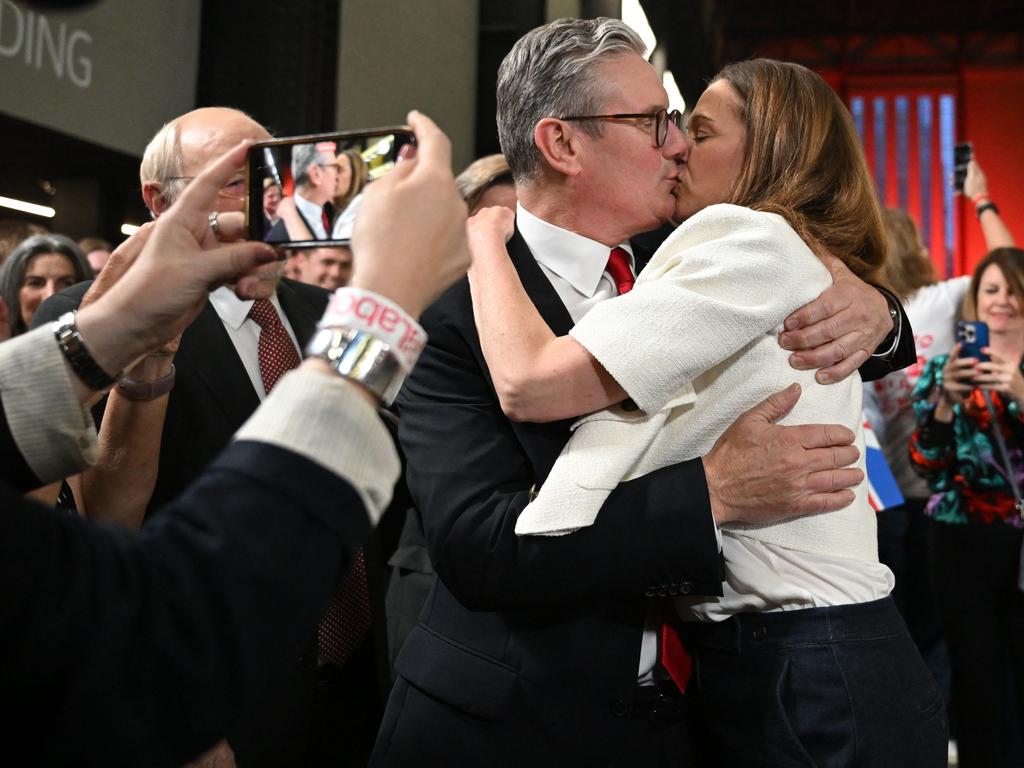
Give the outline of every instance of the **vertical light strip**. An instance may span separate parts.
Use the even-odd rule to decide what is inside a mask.
[[[851,100],[850,108],[855,127],[862,144],[865,145],[865,101],[863,96],[854,96]]]
[[[878,96],[873,99],[873,127],[875,158],[875,168],[876,184],[880,201],[884,205],[888,205],[887,192],[887,168],[888,164],[887,147],[887,128],[886,101],[884,97]]]
[[[896,155],[897,195],[898,207],[904,210],[909,210],[909,175],[910,129],[909,98],[903,94],[894,98],[894,112],[896,139]]]
[[[933,97],[929,95],[922,95],[917,98],[919,165],[919,182],[921,206],[919,223],[923,241],[930,249],[932,241],[932,162],[933,150],[932,143],[933,119]]]
[[[944,242],[945,250],[946,276],[955,275],[954,254],[955,225],[954,216],[954,194],[951,181],[953,177],[953,150],[956,135],[955,114],[955,97],[951,94],[941,94],[939,98],[940,154],[942,173]]]

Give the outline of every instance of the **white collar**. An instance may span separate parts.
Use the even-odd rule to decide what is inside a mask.
[[[322,229],[324,211],[323,207],[303,197],[296,191],[293,196],[296,207],[306,220],[313,226],[320,226]]]
[[[548,269],[563,279],[582,295],[592,297],[598,288],[606,267],[611,249],[603,244],[545,221],[527,211],[521,203],[517,203],[516,222],[520,233],[536,260]],[[632,268],[635,274],[635,262],[629,241],[619,244],[629,255]]]
[[[253,304],[253,300],[241,300],[235,293],[233,288],[229,286],[223,286],[210,293],[209,299],[218,315],[225,324],[233,330],[238,330],[248,318],[249,312]],[[277,311],[280,317],[284,316],[276,292],[268,299]]]

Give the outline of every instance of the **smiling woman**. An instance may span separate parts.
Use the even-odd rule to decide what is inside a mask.
[[[16,336],[26,331],[37,308],[46,298],[68,287],[91,277],[92,271],[79,247],[71,240],[61,235],[35,235],[21,242],[6,260],[0,270],[0,296],[6,304],[10,318],[10,336]]]
[[[930,573],[950,655],[952,675],[952,706],[956,712],[958,752],[963,765],[1008,765],[1024,745],[1012,724],[1021,722],[1024,699],[1024,660],[1020,652],[1024,638],[1024,522],[1021,512],[1021,489],[1024,485],[1024,422],[1020,408],[1024,402],[1024,250],[1000,247],[990,252],[975,269],[965,302],[964,317],[989,324],[990,346],[981,350],[992,359],[984,362],[962,355],[959,343],[948,355],[935,356],[926,365],[913,393],[919,425],[911,438],[910,457],[915,470],[926,479],[935,495],[928,502]],[[1013,680],[1018,704],[1006,700],[1006,680]],[[979,713],[1000,711],[1005,717],[991,717]],[[1007,746],[1016,738],[1016,748]]]

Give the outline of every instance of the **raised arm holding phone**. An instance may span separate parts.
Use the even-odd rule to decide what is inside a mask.
[[[11,750],[32,756],[27,764],[181,765],[214,743],[264,690],[272,672],[297,653],[322,612],[340,567],[350,560],[387,502],[399,465],[389,436],[376,415],[376,397],[314,358],[286,377],[217,462],[152,525],[138,533],[53,514],[0,486],[4,510],[0,518],[0,580],[7,596],[1,609],[0,730]],[[243,158],[247,147],[240,145],[196,177],[174,208],[158,222],[134,262],[102,298],[80,311],[75,325],[93,364],[108,378],[181,332],[218,284],[232,281],[243,295],[259,287],[253,271],[278,257],[268,245],[240,242],[205,251],[200,245],[210,237],[208,212],[217,193]],[[413,112],[409,118],[420,139],[420,153],[369,192],[353,241],[365,267],[354,282],[414,316],[466,268],[465,208],[451,178],[449,141],[428,119]],[[4,418],[0,438],[5,463],[4,480],[26,486],[81,469],[91,438],[91,426],[80,406],[95,393],[65,359],[50,329],[38,329],[0,347],[0,386]],[[46,364],[61,400],[40,406],[25,391]],[[242,216],[220,216],[219,231],[226,238],[242,232]],[[56,461],[44,455],[61,440],[75,444]],[[77,431],[52,422],[78,410]],[[11,473],[17,456],[23,471]]]

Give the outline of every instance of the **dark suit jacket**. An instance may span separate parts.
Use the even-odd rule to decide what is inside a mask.
[[[147,513],[146,526],[151,524],[154,512],[181,493],[216,457],[259,404],[259,398],[214,307],[209,302],[184,333],[175,359],[176,383],[171,392],[163,430],[157,480]],[[294,742],[308,739],[299,733],[310,726],[307,714],[313,700],[314,671],[303,667],[299,677],[289,682],[289,692],[268,698],[269,713],[252,718],[254,728],[245,736],[232,737],[240,766],[280,764],[273,754],[275,748],[294,756]],[[390,680],[384,619],[384,561],[377,536],[371,536],[364,546],[369,581],[373,626],[370,640],[360,652],[361,662],[374,666],[377,689],[366,692],[367,707],[380,707]],[[324,311],[329,291],[283,278],[277,296],[302,348],[306,345]],[[77,307],[90,283],[82,283],[55,295],[42,304],[32,322],[44,322]],[[315,663],[315,636],[310,632],[309,664]]]
[[[214,744],[290,670],[322,614],[339,573],[348,565],[370,528],[357,491],[318,464],[267,443],[241,442],[232,445],[174,504],[140,532],[90,523],[23,500],[6,483],[0,483],[0,628],[0,732],[9,754],[21,754],[26,765],[180,766]],[[11,445],[5,419],[0,428],[5,468]]]
[[[430,341],[400,395],[400,439],[408,461],[407,477],[439,578],[397,661],[399,680],[427,694],[429,705],[402,708],[406,697],[392,693],[375,753],[375,764],[402,765],[420,750],[436,765],[609,764],[612,755],[627,755],[636,746],[634,724],[613,713],[636,687],[643,624],[650,596],[721,593],[722,572],[701,462],[696,459],[623,484],[612,493],[594,526],[565,537],[517,537],[513,529],[533,486],[542,482],[568,437],[570,421],[547,424],[511,424],[503,414],[486,368],[475,327],[467,281],[450,289],[421,319]],[[508,248],[527,291],[555,333],[568,333],[573,320],[517,233]]]

